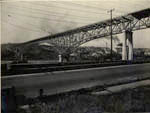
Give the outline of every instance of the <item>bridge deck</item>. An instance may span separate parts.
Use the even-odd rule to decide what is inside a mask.
[[[113,34],[118,34],[122,32],[122,30],[132,29],[135,30],[143,29],[143,25],[145,29],[150,26],[150,19],[146,20],[147,21],[143,20],[142,21],[142,26],[141,24],[137,25],[138,23],[137,19],[138,20],[145,19],[145,18],[149,18],[150,16],[150,8],[149,8],[147,9],[146,9],[139,11],[128,14],[123,16],[118,16],[120,17],[113,18],[112,23],[115,26],[112,26],[117,28],[113,29]],[[103,32],[98,33],[99,34],[98,38],[103,37],[109,35],[110,35],[110,33],[109,28],[111,24],[111,20],[109,19],[107,20],[102,21],[92,24],[88,25],[78,28],[74,29],[59,33],[52,35],[37,39],[33,40],[23,43],[22,44],[24,45],[36,42],[39,42],[44,40],[48,40],[56,38],[60,38],[59,37],[63,40],[62,36],[68,37],[72,37],[72,35],[77,34],[82,35],[79,33],[91,34],[86,36],[87,37],[91,36],[94,37],[96,36],[94,34],[98,34],[96,33],[98,32],[92,30],[100,29],[104,29],[101,31],[105,31],[106,32]],[[131,27],[129,27],[129,24],[132,23]],[[89,31],[93,32],[95,33],[89,33]],[[78,37],[82,37],[84,36],[80,36]],[[120,27],[123,26],[123,28]],[[67,42],[63,43],[64,44]],[[107,33],[106,31],[108,31]],[[90,38],[92,39],[94,38]],[[79,41],[81,41],[80,39]],[[145,26],[146,24],[146,27]],[[139,27],[140,26],[142,27]]]

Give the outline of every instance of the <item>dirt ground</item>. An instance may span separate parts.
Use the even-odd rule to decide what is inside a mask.
[[[47,100],[48,99],[37,100],[39,99],[37,99],[35,104],[31,104],[27,109],[18,109],[18,113],[94,113],[113,112],[119,113],[140,112],[149,112],[150,110],[150,86],[143,86],[141,87],[140,87],[133,89],[122,91],[118,93],[115,93],[107,95],[92,95],[91,93],[81,94],[76,93],[63,95],[63,96],[52,97]]]

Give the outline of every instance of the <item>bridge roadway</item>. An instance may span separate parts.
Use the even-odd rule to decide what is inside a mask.
[[[44,94],[48,95],[68,91],[75,90],[83,88],[91,87],[97,85],[110,84],[127,80],[131,80],[137,78],[139,78],[150,77],[150,63],[146,63],[144,64],[122,65],[120,66],[103,67],[95,68],[84,69],[72,70],[61,71],[42,73],[27,74],[21,75],[5,76],[1,77],[2,79],[2,89],[8,87],[15,86],[18,95],[23,94],[28,97],[34,97],[38,96],[40,88],[44,90]]]

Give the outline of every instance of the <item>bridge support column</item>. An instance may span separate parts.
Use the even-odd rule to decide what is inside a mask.
[[[128,41],[129,52],[128,53],[128,60],[133,60],[133,32],[129,31],[128,31],[127,35]]]
[[[124,34],[122,46],[122,60],[127,60],[127,34],[125,30]]]
[[[62,61],[62,55],[58,55],[59,61],[60,64]]]

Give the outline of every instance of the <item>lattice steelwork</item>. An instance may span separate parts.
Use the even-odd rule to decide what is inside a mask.
[[[108,20],[104,21],[89,25],[75,29],[60,33],[42,38],[35,40],[30,41],[23,44],[27,44],[37,42],[41,43],[42,42],[47,42],[53,44],[53,45],[66,46],[71,47],[69,46],[76,47],[77,47],[81,45],[82,44],[95,39],[108,36],[110,35],[110,32],[111,20]],[[112,29],[113,35],[122,33],[123,32],[127,30],[132,31],[143,29],[150,28],[150,8],[140,11],[128,14],[128,15],[118,17],[113,19],[112,22]]]

